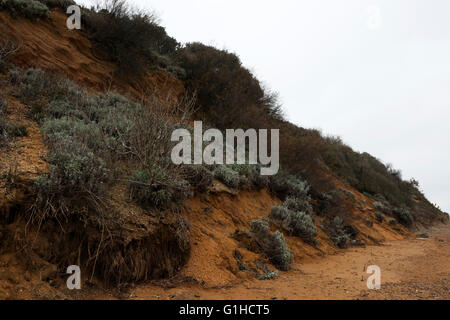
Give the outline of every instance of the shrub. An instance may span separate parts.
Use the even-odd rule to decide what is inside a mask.
[[[260,83],[248,69],[244,68],[238,56],[225,50],[221,50],[199,43],[190,43],[176,51],[176,57],[182,67],[186,72],[185,84],[188,90],[197,92],[199,111],[204,119],[220,129],[233,128],[251,128],[268,127],[258,123],[264,115],[279,115],[279,108],[275,96],[265,91]]]
[[[309,199],[308,193],[309,191],[309,186],[307,182],[298,177],[291,175],[284,171],[279,170],[278,174],[274,175],[269,178],[269,187],[272,192],[280,198],[284,199],[287,197],[295,197],[301,199]]]
[[[169,157],[172,145],[170,139],[174,127],[180,125],[172,119],[184,119],[189,111],[189,102],[182,99],[175,100],[153,94],[145,99],[145,105],[133,102],[118,94],[112,93],[93,95],[78,87],[70,81],[58,78],[36,69],[30,69],[25,72],[15,71],[10,73],[10,81],[21,91],[17,94],[32,107],[36,118],[40,120],[42,130],[49,146],[50,173],[39,180],[37,191],[39,200],[34,211],[48,212],[46,206],[57,208],[63,205],[68,208],[73,198],[84,198],[83,193],[89,200],[84,205],[96,205],[98,201],[97,197],[103,195],[117,178],[125,174],[123,165],[117,166],[118,160],[139,168],[128,180],[131,197],[146,206],[164,207],[171,203],[177,203],[191,195],[189,183],[183,179],[182,167],[173,165]]]
[[[52,146],[49,158],[50,168],[50,172],[41,176],[35,180],[34,188],[36,195],[36,200],[32,212],[32,218],[41,220],[49,216],[65,216],[73,214],[77,212],[83,212],[89,201],[93,196],[97,197],[104,194],[107,186],[110,181],[110,172],[102,159],[98,157],[84,145],[70,139],[58,139]],[[79,201],[81,205],[72,204],[72,201]]]
[[[396,216],[399,222],[405,226],[409,227],[413,225],[414,221],[414,220],[409,210],[408,210],[404,208],[400,209],[397,208],[393,210],[393,212]]]
[[[397,224],[397,220],[395,218],[391,218],[388,220],[389,224],[393,225]]]
[[[31,19],[47,18],[50,16],[50,12],[47,6],[42,3],[38,1],[32,0],[0,0],[0,10],[8,10],[14,16],[20,15],[26,18]]]
[[[246,180],[242,179],[243,182],[251,184],[251,186],[259,190],[264,188],[268,186],[268,177],[261,175],[260,168],[262,167],[258,164],[253,165],[247,164],[235,164],[231,166],[233,170],[237,172],[242,176],[246,177]]]
[[[382,222],[384,220],[385,216],[384,214],[380,212],[376,212],[375,214],[376,218],[379,222]]]
[[[76,5],[76,2],[72,0],[39,0],[42,2],[49,8],[60,8],[65,12],[69,6],[74,5]]]
[[[269,247],[266,249],[273,264],[279,268],[280,270],[287,271],[290,269],[290,265],[292,260],[292,256],[291,252],[286,243],[284,237],[282,233],[276,230],[271,237],[269,243]]]
[[[332,240],[335,245],[336,246],[340,248],[346,248],[349,241],[350,241],[350,237],[346,232],[344,225],[344,221],[341,217],[337,216],[336,216],[331,223],[331,225],[328,231],[329,231]]]
[[[27,129],[23,126],[18,126],[13,124],[9,122],[6,118],[8,107],[6,100],[0,95],[0,146],[6,145],[13,137],[22,137],[28,135]]]
[[[385,210],[385,206],[382,202],[376,201],[373,204],[373,208],[380,210],[383,210],[381,211]]]
[[[119,71],[126,75],[139,73],[146,69],[143,67],[152,60],[155,52],[159,55],[163,55],[173,53],[179,45],[177,41],[167,35],[164,28],[157,24],[157,19],[154,14],[142,11],[135,10],[128,6],[124,0],[107,0],[101,5],[97,5],[94,11],[87,12],[83,16],[85,20],[85,24],[92,39],[98,43],[104,50],[110,59],[118,64]]]
[[[317,235],[317,231],[315,226],[311,217],[303,212],[295,212],[290,210],[283,206],[274,206],[270,212],[269,219],[287,231],[292,235],[300,238],[306,242],[312,244],[316,244],[315,238]]]
[[[310,203],[310,201],[309,197],[301,199],[302,198],[289,197],[288,196],[284,202],[283,201],[283,206],[292,211],[299,212],[305,212],[305,213],[310,215],[313,213],[313,209]]]
[[[215,178],[219,180],[225,184],[227,186],[235,189],[242,185],[245,182],[239,174],[239,173],[233,170],[230,166],[224,165],[219,165],[214,171],[213,173]]]
[[[344,234],[342,234],[335,236],[333,239],[333,241],[336,246],[340,248],[346,248],[349,241],[350,241],[350,237],[348,235]]]
[[[206,192],[208,188],[212,183],[213,179],[213,173],[209,169],[202,165],[187,165],[184,169],[186,178],[190,185],[200,192]]]
[[[150,172],[143,170],[138,170],[134,171],[130,180],[130,187],[131,197],[142,205],[145,206],[165,208],[170,204],[179,202],[189,197],[190,195],[190,186],[188,182],[184,180],[173,180],[169,178],[169,174],[162,168],[155,165]]]
[[[255,238],[259,241],[263,241],[266,237],[267,234],[270,233],[270,229],[269,224],[267,221],[261,220],[254,220],[252,221],[251,222],[251,231]]]
[[[251,222],[251,232],[258,244],[262,249],[269,259],[275,266],[281,270],[286,271],[290,269],[290,265],[292,260],[292,256],[291,252],[286,243],[284,237],[282,233],[278,231],[270,235],[270,229],[268,223],[265,221],[259,220],[255,220]]]

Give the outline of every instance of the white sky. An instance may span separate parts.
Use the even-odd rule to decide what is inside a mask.
[[[404,178],[416,177],[430,202],[436,203],[445,211],[450,212],[450,83],[450,0],[291,0],[268,1],[263,0],[129,0],[138,7],[152,9],[160,16],[162,24],[170,35],[182,43],[197,41],[227,49],[238,54],[246,67],[250,68],[260,80],[279,93],[288,119],[292,122],[304,127],[321,129],[326,134],[338,135],[355,150],[367,152],[403,171]],[[93,0],[78,0],[79,3],[89,3]]]

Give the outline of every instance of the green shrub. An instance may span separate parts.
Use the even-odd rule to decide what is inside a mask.
[[[61,8],[65,13],[67,9],[67,8],[72,5],[76,5],[76,2],[72,0],[39,0],[42,2],[49,8]]]
[[[378,210],[384,211],[385,210],[385,206],[382,202],[376,201],[373,204],[373,208],[377,209]]]
[[[163,168],[157,166],[153,166],[150,172],[143,170],[138,170],[134,171],[130,180],[130,186],[131,197],[139,203],[144,206],[164,208],[173,203],[177,203],[191,196],[190,191],[190,186],[188,182],[184,180],[173,180]]]
[[[265,221],[259,220],[255,220],[251,222],[251,232],[258,244],[264,252],[268,257],[272,264],[281,270],[286,271],[290,270],[290,265],[292,260],[292,256],[291,252],[286,243],[284,237],[282,233],[278,231],[270,235],[270,229],[268,223]]]
[[[292,235],[300,238],[306,242],[312,244],[316,244],[317,231],[313,221],[311,217],[303,212],[298,212],[292,211],[283,206],[273,206],[269,218],[270,220],[281,227]]]
[[[290,250],[286,243],[286,242],[282,233],[276,230],[270,239],[268,248],[266,249],[268,253],[273,264],[279,268],[280,270],[287,271],[290,269],[290,265],[292,260],[292,255]]]
[[[247,179],[242,179],[242,183],[247,183],[251,185],[251,187],[255,188],[258,190],[262,189],[268,186],[268,177],[261,175],[260,171],[261,167],[259,164],[252,165],[248,164],[235,164],[230,166],[231,168]]]
[[[279,115],[279,105],[273,95],[269,94],[251,72],[243,66],[239,58],[236,54],[199,43],[190,43],[176,51],[176,58],[180,65],[186,72],[185,83],[187,89],[193,92],[197,92],[199,111],[204,119],[220,129],[233,128],[259,128],[258,123],[263,116],[272,115]],[[261,125],[262,129],[268,126]]]
[[[86,12],[83,16],[84,21],[91,38],[101,46],[111,60],[117,63],[120,72],[126,75],[140,73],[145,70],[144,66],[150,63],[154,60],[154,51],[159,55],[173,54],[179,45],[177,41],[167,35],[164,28],[157,24],[157,19],[154,14],[132,9],[124,0],[107,0],[102,5],[98,5],[94,11]]]
[[[305,199],[309,198],[308,194],[309,190],[309,186],[307,182],[298,177],[291,175],[284,171],[279,170],[278,174],[274,175],[269,178],[269,187],[272,192],[280,198],[284,199],[288,197],[295,197],[301,199]]]
[[[213,173],[215,178],[222,182],[227,186],[236,189],[240,187],[245,181],[243,181],[242,176],[240,176],[238,172],[234,171],[230,166],[224,165],[218,165],[216,169],[215,169]]]
[[[413,225],[414,224],[414,220],[409,210],[408,210],[404,208],[400,209],[397,208],[393,210],[393,212],[397,218],[400,223],[405,226],[409,227]]]
[[[14,17],[19,15],[29,19],[49,18],[50,12],[47,6],[42,3],[38,1],[32,0],[0,0],[0,10],[8,10]]]
[[[340,248],[346,248],[348,243],[349,243],[350,239],[350,237],[346,234],[341,234],[336,236],[332,239],[335,245]]]
[[[388,220],[389,224],[394,225],[398,224],[397,223],[397,220],[395,218],[391,218]]]
[[[42,176],[36,183],[36,190],[40,198],[49,198],[53,196],[62,197],[66,196],[71,197],[81,193],[87,193],[100,194],[104,192],[110,179],[110,173],[103,160],[97,156],[84,145],[67,137],[61,138],[53,142],[51,152],[49,157],[50,169],[50,173]]]
[[[305,212],[305,213],[310,215],[313,213],[313,209],[310,202],[310,198],[308,197],[304,197],[303,199],[299,198],[291,197],[287,197],[285,201],[283,202],[283,206],[292,211],[297,212]]]
[[[384,214],[380,212],[376,212],[375,214],[376,218],[379,222],[382,222],[384,220],[385,216]]]
[[[211,185],[213,180],[213,173],[209,169],[202,165],[186,165],[184,169],[186,178],[190,185],[200,192],[206,192]]]
[[[170,136],[176,123],[171,120],[176,118],[171,110],[190,109],[179,99],[174,106],[168,97],[149,96],[146,106],[133,102],[118,94],[113,93],[99,94],[90,94],[69,81],[52,76],[38,69],[30,69],[24,72],[16,71],[10,72],[10,82],[19,89],[18,96],[30,106],[36,119],[40,121],[41,129],[49,146],[50,173],[38,181],[36,190],[38,199],[34,211],[48,212],[51,207],[58,211],[63,206],[70,211],[74,199],[89,199],[76,209],[82,210],[84,206],[98,206],[98,197],[104,195],[111,185],[120,179],[125,173],[123,163],[142,168],[126,180],[129,184],[131,197],[145,206],[164,207],[180,201],[191,195],[189,183],[184,180],[179,166],[174,166],[166,155],[171,147]]]

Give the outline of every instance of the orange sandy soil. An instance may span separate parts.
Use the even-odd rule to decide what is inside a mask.
[[[429,231],[432,236],[428,239],[417,238],[413,239],[388,241],[383,245],[349,249],[321,258],[313,258],[307,259],[299,266],[288,272],[281,272],[279,279],[262,281],[258,280],[247,280],[242,283],[225,287],[205,288],[198,284],[182,285],[178,287],[165,289],[160,286],[152,285],[145,285],[139,286],[130,292],[129,298],[136,299],[450,299],[450,225],[435,226]],[[368,275],[365,270],[370,265],[378,265],[381,269],[381,290],[369,290],[366,285]]]
[[[159,69],[146,72],[138,78],[126,79],[117,75],[114,64],[106,59],[104,53],[89,40],[85,32],[77,30],[69,30],[66,26],[67,16],[59,9],[52,9],[51,18],[47,20],[42,20],[37,23],[24,18],[12,18],[8,12],[0,12],[0,34],[7,39],[11,39],[21,44],[20,51],[11,58],[12,62],[25,68],[38,68],[70,78],[78,84],[94,91],[115,91],[125,95],[140,98],[152,94],[152,88],[158,88],[160,92],[178,95],[185,91],[182,82],[175,77]]]
[[[279,279],[259,281],[249,272],[239,270],[234,254],[238,250],[245,265],[252,265],[257,260],[262,260],[271,269],[275,269],[259,255],[244,248],[232,235],[238,229],[249,228],[251,219],[262,219],[268,215],[272,206],[281,202],[266,191],[245,191],[236,195],[217,182],[210,195],[200,195],[186,202],[183,213],[191,227],[192,252],[188,263],[175,278],[116,289],[104,289],[98,280],[88,284],[85,280],[81,291],[68,291],[65,287],[66,274],[54,274],[57,267],[35,256],[26,258],[22,247],[13,248],[0,255],[0,299],[251,299],[449,299],[450,225],[436,227],[432,230],[433,238],[419,240],[402,227],[377,222],[371,200],[335,178],[336,188],[344,189],[354,195],[348,199],[348,209],[352,223],[360,232],[357,239],[369,245],[365,248],[336,249],[322,230],[318,228],[320,245],[312,247],[293,237],[285,237],[294,256],[293,267],[290,272],[280,272]],[[53,10],[51,19],[37,24],[24,19],[12,19],[8,13],[0,12],[0,32],[23,43],[22,50],[13,59],[16,64],[25,67],[38,67],[64,75],[95,91],[114,90],[137,97],[146,94],[147,88],[157,87],[180,95],[184,90],[181,81],[160,70],[149,72],[140,79],[130,82],[115,78],[113,64],[105,60],[84,34],[67,30],[64,15],[60,10]],[[22,188],[13,188],[9,185],[26,185],[48,169],[45,159],[46,151],[38,125],[24,116],[27,110],[13,95],[3,91],[10,107],[9,120],[27,127],[30,136],[17,139],[0,154],[0,208],[5,208],[21,201],[24,197]],[[382,273],[382,290],[367,290],[365,268],[371,264],[379,265]],[[19,231],[12,243],[20,243]],[[10,176],[17,177],[21,181],[8,181]],[[318,218],[315,225],[319,227],[322,221]],[[373,227],[368,227],[367,222],[373,222]],[[28,266],[28,260],[37,265]]]

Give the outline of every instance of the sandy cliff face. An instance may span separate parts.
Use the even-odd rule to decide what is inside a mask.
[[[122,207],[121,212],[128,212],[128,216],[137,216],[143,220],[124,218],[125,223],[129,223],[131,233],[136,232],[120,250],[135,249],[130,255],[141,254],[141,259],[159,259],[159,264],[137,266],[136,260],[130,260],[134,267],[146,269],[129,272],[147,272],[147,268],[153,268],[155,278],[178,275],[182,282],[189,281],[209,287],[224,287],[254,278],[260,264],[265,264],[274,269],[265,258],[251,250],[242,238],[236,237],[236,231],[249,228],[251,220],[265,218],[273,206],[282,202],[266,190],[242,192],[235,194],[217,182],[215,188],[207,194],[197,195],[184,203],[181,213],[190,226],[189,233],[183,234],[183,241],[178,234],[180,222],[176,215],[163,221],[153,217],[146,217],[123,201],[117,200]],[[27,108],[14,97],[13,90],[5,85],[0,90],[12,108],[8,117],[26,127],[30,135],[18,139],[0,154],[0,271],[0,297],[65,297],[64,293],[54,288],[64,287],[64,281],[58,278],[58,266],[53,262],[54,255],[47,252],[56,238],[45,234],[45,230],[32,229],[26,234],[27,220],[22,218],[26,205],[30,200],[30,189],[34,179],[47,170],[46,149],[37,123],[26,116]],[[67,77],[87,88],[95,91],[116,90],[128,96],[139,97],[155,88],[179,94],[184,91],[183,82],[162,71],[148,71],[142,78],[125,81],[115,77],[113,64],[101,58],[93,44],[82,31],[71,31],[66,28],[66,17],[60,10],[53,10],[49,21],[34,22],[24,19],[14,19],[8,13],[0,12],[0,29],[3,36],[13,38],[22,43],[22,50],[11,60],[19,66],[42,68]],[[404,227],[376,220],[373,201],[331,175],[330,178],[336,187],[346,191],[347,196],[344,204],[353,226],[359,231],[354,240],[361,245],[372,245],[388,240],[398,240],[412,236]],[[286,237],[294,257],[293,269],[297,271],[304,262],[339,251],[322,229],[326,221],[319,215],[313,217],[319,234],[316,248],[295,237]],[[31,234],[37,239],[36,246],[23,249]],[[69,248],[76,245],[70,241],[78,240],[61,237],[56,241],[69,242]],[[18,180],[10,181],[12,171]],[[108,261],[104,260],[101,266],[107,268]],[[38,285],[42,288],[42,292],[33,289]],[[121,257],[125,260],[128,253],[124,252]],[[16,290],[19,286],[23,287],[22,293]],[[173,260],[165,251],[173,253]],[[137,241],[138,246],[128,245]],[[190,245],[183,242],[187,237]],[[148,252],[142,253],[147,245]],[[10,276],[5,276],[6,269]],[[23,258],[28,254],[31,258]]]
[[[129,96],[140,97],[151,92],[152,88],[156,87],[161,90],[169,90],[175,94],[181,94],[184,90],[182,82],[170,74],[161,71],[147,72],[139,79],[120,80],[116,77],[114,64],[102,58],[101,52],[88,38],[82,30],[69,30],[66,26],[67,17],[60,9],[53,9],[50,20],[40,21],[32,21],[21,18],[12,18],[8,12],[0,12],[0,31],[3,37],[14,39],[22,44],[22,48],[11,60],[16,64],[23,67],[32,67],[52,71],[69,78],[89,89],[101,91],[114,90]]]

